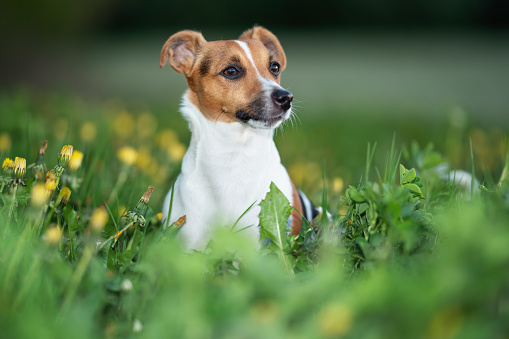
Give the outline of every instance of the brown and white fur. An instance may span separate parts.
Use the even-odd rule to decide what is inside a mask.
[[[208,242],[215,225],[232,226],[243,213],[252,205],[251,209],[240,219],[236,226],[238,230],[248,227],[243,231],[258,244],[259,238],[259,203],[269,190],[270,183],[274,182],[296,209],[302,210],[302,203],[308,205],[310,201],[303,201],[280,160],[280,156],[273,140],[274,130],[292,115],[291,102],[294,96],[280,86],[280,73],[286,68],[286,56],[276,36],[264,28],[256,26],[242,34],[238,40],[216,41],[207,42],[201,33],[193,31],[181,31],[168,38],[161,52],[160,63],[161,68],[168,62],[177,72],[185,75],[189,88],[183,96],[181,112],[188,121],[192,133],[189,147],[183,159],[182,170],[175,183],[174,188],[171,215],[168,214],[172,191],[168,193],[163,206],[163,220],[169,219],[170,225],[183,215],[187,215],[187,220],[177,234],[187,249],[203,250]],[[298,234],[302,221],[299,212],[293,211],[288,223],[293,234]],[[309,206],[305,206],[304,210],[309,210]]]

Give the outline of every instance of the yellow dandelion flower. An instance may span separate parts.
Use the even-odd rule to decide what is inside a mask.
[[[325,336],[330,337],[338,337],[342,336],[348,332],[352,326],[353,318],[350,309],[344,305],[338,304],[330,304],[324,308],[318,313],[317,318],[318,324],[321,331]]]
[[[48,195],[55,190],[57,184],[56,181],[56,176],[53,172],[49,171],[48,171],[46,175],[46,178],[45,187]]]
[[[59,163],[60,162],[61,162],[65,164],[69,161],[73,153],[73,146],[71,145],[64,145],[62,149],[58,156]]]
[[[249,314],[251,319],[258,323],[262,325],[269,325],[275,323],[278,319],[279,314],[279,310],[277,304],[270,300],[262,300],[255,304],[250,310]]]
[[[113,125],[114,129],[114,130],[118,137],[122,138],[120,139],[125,139],[133,134],[136,124],[134,119],[130,114],[125,111],[121,113],[115,118]]]
[[[117,155],[118,159],[125,164],[130,166],[134,164],[136,161],[138,156],[138,152],[133,148],[128,146],[124,146],[118,150]]]
[[[85,122],[81,127],[80,132],[80,136],[83,141],[88,142],[96,138],[97,132],[97,130],[96,125],[90,122]]]
[[[151,114],[147,112],[142,114],[138,117],[136,127],[137,125],[137,135],[142,139],[152,136],[155,132],[157,128],[157,121],[155,117]]]
[[[178,161],[182,160],[187,150],[187,149],[182,143],[178,142],[177,142],[169,146],[167,150],[169,157],[174,161]]]
[[[39,207],[42,206],[47,203],[48,199],[48,193],[47,195],[46,185],[41,183],[36,183],[32,188],[30,196],[32,205],[35,207]]]
[[[7,158],[3,161],[2,165],[2,169],[5,173],[6,172],[13,170],[14,166],[14,161],[12,159],[8,158]]]
[[[106,210],[103,206],[94,210],[91,217],[90,222],[89,224],[91,229],[96,232],[99,232],[103,230],[109,218],[108,212]]]
[[[4,133],[0,134],[0,151],[6,151],[10,149],[12,142],[10,137],[7,133]]]
[[[83,154],[81,151],[75,150],[74,150],[70,159],[69,158],[68,167],[73,171],[77,171],[81,165],[82,163],[83,158]]]
[[[344,182],[342,178],[340,177],[334,177],[333,180],[333,192],[338,193],[342,192],[344,187]]]
[[[176,132],[170,129],[166,129],[159,133],[156,139],[156,143],[160,148],[165,149],[171,145],[176,142],[178,142],[178,138]]]
[[[46,231],[43,237],[44,240],[48,243],[52,245],[58,244],[60,241],[62,237],[62,229],[58,226],[50,226]]]
[[[26,173],[26,159],[24,158],[19,157],[15,157],[14,164],[14,172],[16,176],[21,177]]]
[[[291,178],[294,183],[297,187],[302,186],[305,184],[314,185],[320,183],[322,178],[322,170],[319,164],[314,162],[306,162],[308,163],[301,162],[297,162],[290,166],[288,170]]]
[[[64,204],[64,205],[68,203],[70,198],[71,192],[69,188],[67,187],[63,187],[65,188],[62,188],[58,195],[57,200],[57,204]]]
[[[143,147],[138,150],[138,156],[136,162],[137,167],[144,171],[148,171],[150,168],[153,161],[153,159],[148,149],[144,147]]]
[[[155,217],[158,222],[161,222],[162,220],[162,213],[160,212],[156,214]]]

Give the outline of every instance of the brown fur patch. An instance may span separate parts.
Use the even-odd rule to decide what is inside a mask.
[[[207,119],[226,123],[237,122],[236,113],[241,110],[249,111],[253,109],[253,103],[258,103],[264,95],[262,84],[258,77],[258,72],[265,78],[279,82],[279,77],[275,78],[269,71],[271,56],[268,51],[260,42],[253,40],[246,41],[257,69],[255,69],[242,47],[234,41],[221,41],[207,42],[202,46],[195,62],[195,66],[187,77],[190,90],[190,100],[197,106]],[[229,79],[221,74],[229,65],[237,68],[241,75],[236,79]]]

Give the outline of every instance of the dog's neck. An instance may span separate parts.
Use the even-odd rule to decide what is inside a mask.
[[[260,179],[270,177],[266,173],[276,166],[280,164],[280,157],[273,139],[274,129],[257,129],[238,122],[229,123],[209,121],[189,99],[187,92],[183,97],[181,112],[189,123],[192,134],[189,148],[184,158],[181,171],[186,175],[193,173],[199,174],[199,177],[204,178],[211,184],[224,184],[224,177],[232,175],[243,175],[243,180],[252,182]],[[226,183],[231,181],[226,179]]]

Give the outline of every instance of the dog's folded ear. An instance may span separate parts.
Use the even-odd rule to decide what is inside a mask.
[[[262,27],[258,26],[254,26],[253,28],[246,31],[240,36],[240,40],[256,40],[260,41],[281,65],[281,71],[285,69],[286,65],[286,57],[284,53],[283,49],[279,41],[275,35],[268,30]]]
[[[189,75],[195,62],[196,57],[202,46],[206,41],[201,33],[193,31],[181,31],[171,36],[164,45],[161,52],[160,61],[160,67],[162,68],[169,61],[170,64],[176,71],[185,75]]]

